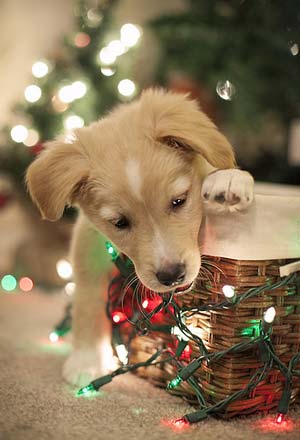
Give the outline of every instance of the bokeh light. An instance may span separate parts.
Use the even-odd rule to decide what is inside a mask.
[[[28,132],[28,134],[26,138],[23,142],[27,147],[31,147],[35,145],[36,145],[39,140],[39,134],[36,130],[32,129],[29,129]]]
[[[33,285],[34,285],[32,280],[28,277],[22,277],[19,281],[19,286],[21,290],[25,292],[29,292],[33,289]]]
[[[115,74],[116,70],[117,69],[107,68],[109,67],[105,68],[103,67],[101,68],[101,72],[104,76],[108,76],[109,77]]]
[[[130,23],[127,23],[122,26],[120,31],[121,37],[121,41],[125,47],[132,47],[136,45],[141,36],[141,31],[139,27]]]
[[[61,87],[61,88],[58,92],[58,97],[61,102],[66,103],[70,103],[77,99],[81,98],[86,94],[87,90],[87,86],[83,81],[77,80],[79,81],[76,81],[71,84]]]
[[[36,61],[32,66],[32,74],[37,78],[41,78],[47,75],[49,71],[49,67],[47,63],[43,61]]]
[[[2,288],[6,291],[12,291],[16,288],[17,284],[16,278],[12,275],[10,274],[8,274],[4,276],[3,277],[1,280],[1,284]]]
[[[99,57],[101,64],[108,65],[109,65],[113,64],[116,60],[116,56],[113,52],[108,49],[108,47],[103,47],[99,53]]]
[[[120,81],[118,85],[118,89],[119,93],[123,96],[128,97],[132,96],[135,92],[136,91],[136,87],[134,82],[128,79],[124,79]]]
[[[72,296],[73,295],[75,291],[76,285],[74,282],[68,282],[65,286],[65,291],[68,296]]]
[[[91,40],[88,34],[81,32],[80,32],[76,34],[74,39],[74,43],[77,47],[82,48],[83,48],[89,45]]]
[[[84,126],[84,119],[77,115],[69,115],[64,121],[64,125],[65,129],[70,130],[77,128],[80,128]]]
[[[36,85],[30,85],[26,87],[24,93],[25,98],[28,102],[33,103],[37,102],[41,97],[42,95],[42,91],[40,87]]]
[[[87,92],[87,88],[86,84],[82,81],[74,81],[71,86],[74,95],[74,99],[79,99],[83,97],[86,93]]]
[[[25,141],[28,135],[28,130],[24,125],[18,124],[20,125],[17,125],[12,128],[10,133],[11,135],[12,140],[16,142],[16,143],[20,143]]]
[[[93,8],[88,10],[87,15],[88,23],[89,27],[97,27],[101,22],[103,17],[101,14],[97,9]]]
[[[72,266],[70,262],[64,259],[60,259],[62,260],[58,260],[56,264],[56,269],[59,276],[63,279],[69,279],[72,277],[73,273],[73,271]]]
[[[58,95],[59,99],[64,103],[69,103],[73,101],[75,99],[73,90],[72,85],[67,85],[65,86],[64,86],[59,90]]]
[[[67,110],[69,106],[68,105],[68,104],[61,101],[58,96],[54,95],[51,100],[52,106],[55,111],[59,113],[61,113]]]
[[[125,53],[126,52],[126,48],[123,43],[119,40],[113,40],[108,44],[107,49],[116,57],[117,57]]]

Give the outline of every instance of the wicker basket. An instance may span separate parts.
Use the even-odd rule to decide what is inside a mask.
[[[288,363],[292,355],[300,351],[300,286],[294,284],[265,292],[248,299],[231,309],[198,313],[187,319],[187,323],[200,329],[202,338],[208,350],[214,352],[225,349],[252,336],[266,309],[271,306],[276,306],[276,316],[271,337],[276,353],[283,363]],[[223,299],[222,288],[225,284],[234,286],[238,296],[250,288],[265,285],[268,281],[275,282],[280,280],[279,266],[292,261],[288,260],[249,261],[207,256],[205,258],[211,274],[210,279],[200,281],[193,292],[178,297],[179,305],[198,306],[207,302],[217,303]],[[205,363],[196,371],[195,375],[208,403],[213,405],[246,386],[256,369],[262,366],[257,348],[253,347],[242,353],[228,354],[217,362]],[[273,369],[268,375],[247,397],[233,402],[226,408],[224,416],[228,417],[260,411],[267,411],[277,406],[282,392],[284,379],[279,370]],[[132,363],[144,361],[159,348],[174,344],[175,337],[163,333],[151,332],[145,336],[137,336],[131,341],[130,359]],[[158,386],[165,387],[167,383],[177,375],[177,370],[171,363],[158,366],[152,366],[137,370],[137,374],[147,379]],[[181,396],[192,404],[197,403],[193,390],[185,381],[171,392]],[[291,403],[300,402],[300,378],[294,380]],[[191,359],[200,355],[197,346],[191,342]]]

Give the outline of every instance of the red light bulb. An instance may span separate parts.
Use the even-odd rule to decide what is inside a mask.
[[[123,312],[119,311],[116,311],[112,313],[112,319],[114,323],[119,323],[123,322],[127,320],[127,316]]]
[[[278,413],[276,417],[275,421],[277,424],[281,424],[283,422],[284,418],[284,414],[280,413]]]
[[[142,303],[142,307],[145,309],[148,307],[149,303],[149,302],[146,298]]]
[[[173,423],[174,427],[179,430],[181,430],[187,428],[189,426],[189,422],[184,418],[180,418],[173,421]]]

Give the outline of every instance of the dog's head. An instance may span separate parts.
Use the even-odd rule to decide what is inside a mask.
[[[133,261],[138,277],[145,286],[157,292],[165,292],[175,285],[179,289],[191,284],[199,272],[201,261],[198,239],[198,235],[202,217],[201,190],[205,161],[217,168],[229,168],[235,165],[231,146],[206,115],[199,110],[196,103],[181,95],[148,89],[137,102],[120,106],[105,118],[85,128],[75,130],[73,139],[69,142],[57,141],[51,142],[29,168],[27,174],[28,188],[33,199],[38,206],[44,218],[54,221],[61,217],[66,204],[78,204],[91,222]]]

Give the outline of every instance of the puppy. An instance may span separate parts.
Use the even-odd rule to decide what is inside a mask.
[[[80,214],[74,230],[71,252],[76,288],[73,310],[73,340],[74,350],[64,365],[63,374],[68,382],[82,386],[110,368],[111,350],[108,324],[104,314],[104,307],[107,279],[107,269],[103,265],[100,233],[105,235],[119,250],[130,258],[134,264],[137,276],[146,287],[161,294],[176,288],[179,293],[189,290],[200,269],[201,259],[198,237],[204,209],[217,214],[244,209],[253,201],[253,179],[248,173],[235,168],[234,154],[231,146],[209,118],[200,110],[195,102],[179,94],[150,89],[144,92],[139,100],[118,107],[106,117],[86,127],[74,131],[73,139],[67,141],[57,140],[48,144],[46,148],[30,166],[27,173],[27,184],[32,198],[39,208],[43,218],[53,221],[60,219],[67,204],[80,206]]]

